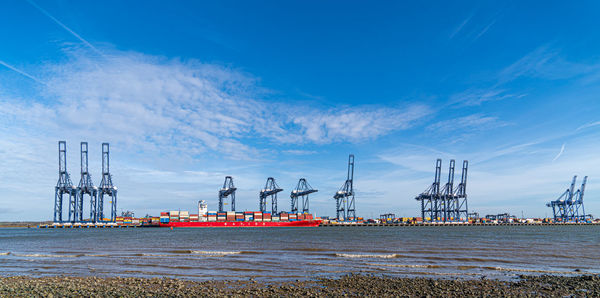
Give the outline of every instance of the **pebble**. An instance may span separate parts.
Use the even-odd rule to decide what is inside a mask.
[[[517,280],[508,282],[495,280],[465,279],[399,278],[381,276],[352,274],[336,278],[322,278],[310,281],[280,282],[260,282],[250,278],[251,283],[239,280],[221,281],[194,281],[165,278],[157,279],[110,277],[106,278],[90,277],[71,277],[57,276],[36,278],[25,276],[0,277],[0,297],[182,297],[245,297],[249,296],[272,297],[292,296],[297,297],[356,297],[360,296],[377,297],[399,296],[422,297],[463,297],[502,296],[579,296],[600,297],[600,275],[564,276],[532,276],[520,275]]]

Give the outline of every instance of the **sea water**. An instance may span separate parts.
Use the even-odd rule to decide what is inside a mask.
[[[338,276],[351,273],[373,274],[391,276],[412,276],[510,279],[521,274],[565,274],[600,273],[600,226],[564,226],[459,226],[437,227],[340,227],[294,228],[181,228],[172,230],[163,228],[93,229],[44,229],[0,228],[0,272],[4,275],[46,276],[51,275],[101,276],[170,277],[197,280],[228,279],[291,280]]]

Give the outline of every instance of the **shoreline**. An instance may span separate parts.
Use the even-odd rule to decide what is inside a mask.
[[[45,296],[76,297],[82,296],[125,297],[158,296],[180,297],[265,296],[275,297],[288,296],[306,296],[310,297],[335,296],[411,296],[460,297],[503,296],[600,296],[600,275],[563,276],[545,275],[540,276],[520,275],[517,281],[504,281],[484,279],[472,279],[398,278],[370,275],[356,275],[352,274],[336,278],[323,278],[306,281],[284,282],[269,282],[257,281],[252,278],[245,280],[195,281],[169,278],[93,277],[51,276],[47,277],[9,276],[0,277],[0,296],[17,297]]]
[[[397,224],[322,224],[316,227],[402,227],[485,227],[508,226],[518,227],[531,226],[600,226],[600,223],[484,223],[478,223],[474,224],[464,223],[430,223],[408,224]],[[25,228],[48,229],[65,229],[88,228],[137,228],[141,227],[148,228],[160,228],[157,226],[125,225],[116,225],[112,226],[103,224],[99,225],[87,224],[76,225],[68,224],[61,224],[54,226],[52,222],[44,221],[42,222],[0,222],[0,228]],[[194,227],[182,227],[185,228],[196,228]]]

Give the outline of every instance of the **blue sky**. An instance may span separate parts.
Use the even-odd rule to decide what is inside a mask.
[[[210,209],[216,209],[218,187],[226,175],[232,175],[238,189],[237,210],[258,209],[258,192],[270,175],[285,189],[279,200],[280,209],[289,210],[289,192],[301,176],[320,191],[311,198],[312,211],[320,215],[334,215],[335,205],[332,196],[345,180],[347,154],[356,154],[356,206],[358,215],[369,217],[389,212],[402,216],[417,216],[419,207],[413,198],[432,182],[435,158],[444,158],[443,178],[450,159],[470,161],[468,193],[470,209],[481,214],[500,213],[541,217],[551,213],[545,204],[565,191],[573,175],[590,176],[585,200],[588,213],[600,215],[600,190],[595,181],[600,175],[600,99],[600,28],[598,1],[582,1],[572,5],[557,1],[433,2],[428,3],[321,1],[221,1],[217,2],[111,1],[3,1],[0,6],[0,220],[35,220],[51,218],[57,172],[57,140],[68,141],[68,169],[75,184],[79,182],[78,142],[90,142],[90,167],[95,184],[99,184],[101,142],[111,142],[113,180],[119,188],[119,210],[134,210],[139,215],[171,209],[193,209],[198,199],[208,200]]]

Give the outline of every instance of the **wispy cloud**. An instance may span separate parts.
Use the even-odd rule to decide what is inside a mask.
[[[16,124],[22,123],[31,112],[44,113],[44,117],[37,118],[39,127],[56,127],[56,131],[68,132],[72,134],[110,136],[115,141],[127,144],[143,144],[143,150],[159,150],[163,148],[185,148],[185,154],[197,154],[208,150],[225,154],[231,158],[248,158],[258,155],[260,149],[252,145],[253,139],[275,143],[308,143],[325,144],[335,142],[355,142],[379,137],[394,131],[410,128],[418,120],[431,112],[425,105],[408,105],[400,107],[367,106],[353,107],[333,107],[325,110],[308,107],[300,111],[294,106],[281,103],[275,104],[259,99],[268,91],[263,90],[252,76],[230,68],[193,61],[174,60],[128,52],[112,52],[100,61],[81,52],[74,51],[69,61],[57,64],[48,64],[43,71],[47,84],[35,105],[27,105],[8,100],[0,111],[3,116],[18,120]]]
[[[565,59],[560,55],[560,51],[552,48],[548,45],[543,45],[532,51],[504,69],[499,74],[499,78],[502,82],[506,82],[514,80],[520,77],[532,77],[553,80],[567,79],[584,75],[595,74],[600,72],[600,62],[586,63],[573,62]]]
[[[72,35],[82,42],[91,49],[95,52],[101,56],[103,56],[103,53],[73,30],[60,21],[52,15],[47,11],[38,5],[32,0],[27,0],[29,3],[49,18],[53,21]]]
[[[486,102],[497,101],[508,99],[518,99],[526,96],[527,94],[523,93],[519,94],[515,94],[507,92],[507,90],[503,89],[494,88],[484,89],[486,88],[479,89],[475,88],[471,88],[460,93],[455,94],[451,96],[450,101],[451,104],[456,104],[466,106],[477,106],[482,104]]]
[[[404,108],[367,107],[359,107],[335,109],[310,113],[304,113],[298,116],[293,116],[292,122],[300,127],[301,134],[303,142],[327,143],[337,141],[350,142],[363,140],[374,139],[393,131],[405,129],[412,127],[416,121],[431,113],[430,109],[422,105],[415,105]]]
[[[33,76],[26,72],[4,62],[5,61],[0,60],[0,65],[2,65],[9,69],[14,71],[37,82],[41,84],[45,85],[45,83]]]
[[[317,153],[317,151],[311,150],[285,150],[281,152],[294,155],[312,155]]]
[[[555,162],[563,153],[565,149],[565,143],[563,143],[558,154],[553,158],[552,162]]]
[[[475,114],[437,122],[430,125],[426,127],[427,130],[441,132],[446,132],[458,130],[463,131],[480,131],[492,129],[502,127],[508,125],[508,123],[501,121],[496,117],[488,116],[481,114]]]
[[[449,36],[449,39],[453,39],[465,26],[472,18],[473,17],[473,13],[466,18],[457,26],[455,28],[451,33]]]
[[[593,127],[600,126],[600,121],[596,121],[596,122],[589,123],[581,126],[576,129],[576,131],[578,131],[589,128]]]
[[[495,19],[494,19],[479,32],[475,37],[473,41],[475,41],[479,39],[481,37],[495,24],[497,20]]]

